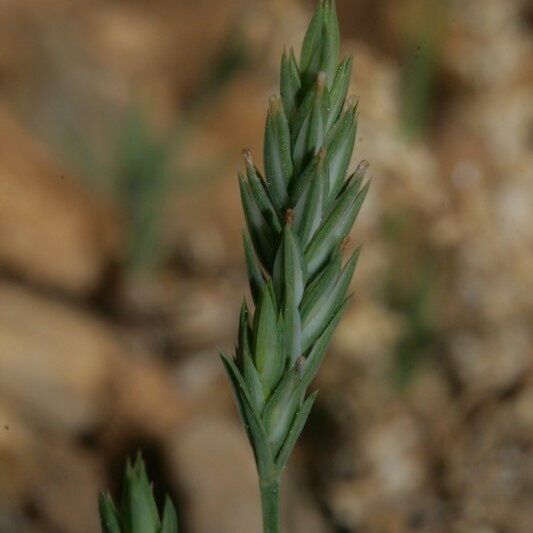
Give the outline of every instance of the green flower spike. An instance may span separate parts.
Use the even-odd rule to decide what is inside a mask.
[[[264,142],[264,177],[255,165],[251,153],[245,149],[245,175],[238,175],[245,221],[244,246],[249,282],[255,308],[254,314],[243,302],[235,358],[220,354],[234,389],[240,414],[255,456],[260,482],[265,533],[278,533],[280,529],[279,508],[279,487],[281,473],[304,426],[317,393],[307,396],[307,390],[318,370],[348,301],[348,289],[359,255],[359,249],[347,261],[343,259],[346,242],[368,191],[369,183],[364,181],[368,163],[363,162],[352,176],[346,177],[353,151],[357,127],[357,104],[355,100],[346,100],[352,68],[351,57],[339,61],[339,29],[334,0],[322,0],[317,7],[304,39],[299,62],[292,50],[283,52],[281,64],[280,97],[271,97],[267,115]]]
[[[168,495],[164,506],[163,516],[160,518],[154,498],[152,487],[148,479],[145,466],[140,453],[133,464],[128,459],[124,481],[123,494],[120,509],[115,506],[111,497],[108,493],[100,493],[99,503],[100,518],[102,533],[178,533],[178,523],[175,509]]]

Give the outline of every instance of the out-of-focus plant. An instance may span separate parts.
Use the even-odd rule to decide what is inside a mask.
[[[411,213],[404,211],[388,213],[383,219],[382,234],[385,240],[389,243],[394,267],[389,273],[386,279],[384,297],[391,308],[403,318],[405,326],[396,346],[393,364],[394,382],[401,388],[407,386],[418,369],[432,357],[435,345],[438,341],[438,321],[440,292],[442,273],[435,252],[418,243],[413,242],[413,237],[417,232],[418,223]]]
[[[334,0],[321,0],[307,31],[298,63],[292,50],[283,54],[281,66],[281,98],[272,97],[267,117],[264,144],[265,178],[260,175],[249,151],[245,151],[246,178],[240,174],[239,180],[245,220],[244,245],[250,286],[255,306],[254,314],[243,302],[235,358],[221,356],[233,386],[242,420],[254,453],[259,477],[265,533],[280,532],[280,477],[312,407],[316,393],[307,396],[307,390],[320,366],[330,341],[348,302],[347,292],[359,255],[359,249],[342,265],[347,239],[367,193],[369,184],[364,184],[365,162],[346,180],[346,175],[353,151],[357,126],[356,101],[346,101],[352,66],[351,57],[339,61],[339,28]]]
[[[228,34],[213,61],[206,70],[207,76],[191,93],[178,124],[165,134],[156,134],[146,112],[137,105],[133,105],[124,112],[117,131],[111,135],[112,140],[104,155],[94,149],[84,131],[76,128],[69,130],[64,147],[75,164],[98,186],[114,198],[124,211],[128,240],[126,263],[127,270],[149,272],[156,266],[163,256],[161,241],[165,199],[170,191],[201,181],[202,176],[217,174],[210,167],[184,170],[180,164],[181,156],[201,117],[203,109],[218,97],[229,80],[248,64],[248,58],[242,38],[239,20]]]
[[[178,533],[178,525],[176,512],[173,504],[167,495],[162,516],[159,515],[153,492],[152,486],[148,479],[144,462],[139,453],[133,465],[128,459],[123,485],[123,493],[119,508],[115,505],[109,493],[101,492],[99,500],[100,518],[102,533]]]
[[[193,97],[189,101],[178,128],[171,135],[164,139],[158,139],[147,121],[138,109],[131,109],[127,116],[120,136],[116,167],[114,172],[118,199],[126,211],[129,230],[128,265],[133,270],[149,270],[159,261],[162,250],[160,242],[164,212],[164,199],[171,186],[169,182],[170,177],[177,173],[181,184],[192,181],[192,177],[176,166],[192,128],[203,107],[217,96],[230,78],[246,64],[247,60],[244,47],[240,39],[234,37],[240,34],[236,28],[224,42],[211,67],[207,70],[209,74],[200,86],[195,89]]]
[[[435,267],[427,260],[427,264],[420,267],[411,285],[397,292],[392,302],[394,308],[398,308],[407,320],[405,331],[398,344],[396,353],[395,376],[397,384],[401,387],[406,386],[417,369],[429,359],[432,355],[437,336],[435,320],[437,310],[435,299],[437,287],[437,275]]]
[[[171,146],[168,142],[159,141],[152,132],[147,122],[137,110],[131,110],[125,122],[119,145],[115,175],[118,199],[126,214],[128,225],[128,264],[132,269],[147,268],[157,261],[157,256],[160,250],[159,242],[161,222],[163,214],[162,201],[168,186],[168,168]]]
[[[412,9],[405,11],[410,15],[404,31],[405,40],[402,95],[403,99],[402,122],[404,133],[411,139],[418,139],[426,135],[433,113],[435,81],[443,35],[447,0],[417,0],[414,4]]]

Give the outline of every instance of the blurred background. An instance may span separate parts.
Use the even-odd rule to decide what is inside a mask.
[[[311,0],[85,0],[1,0],[0,5],[0,533],[97,533],[97,494],[102,487],[119,495],[125,458],[142,448],[159,498],[168,491],[177,505],[183,533],[259,533],[259,501],[253,462],[216,349],[232,349],[240,301],[247,288],[241,241],[241,213],[236,176],[243,147],[250,147],[259,163],[268,97],[277,91],[279,61],[284,44],[299,47],[314,4]],[[284,491],[286,532],[394,532],[522,533],[533,531],[533,154],[533,6],[525,0],[337,0],[344,50],[356,58],[351,92],[360,97],[359,131],[353,165],[367,158],[374,182],[352,239],[365,246],[353,284],[355,295],[318,378],[319,398],[286,476]]]

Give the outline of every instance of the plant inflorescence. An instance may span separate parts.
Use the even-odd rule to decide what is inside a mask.
[[[359,255],[359,249],[344,262],[347,239],[367,193],[369,183],[363,183],[367,165],[364,161],[352,175],[346,178],[353,151],[357,126],[357,102],[351,99],[346,102],[353,60],[348,57],[339,62],[339,29],[334,0],[321,0],[305,35],[299,61],[292,50],[284,52],[281,63],[280,97],[272,97],[269,104],[264,139],[264,177],[260,173],[249,150],[244,151],[245,175],[238,175],[245,221],[244,246],[250,288],[255,308],[254,313],[243,301],[235,358],[221,355],[235,392],[241,417],[254,452],[260,480],[265,532],[279,532],[279,491],[280,475],[303,428],[315,399],[315,392],[307,397],[307,390],[321,364],[330,341],[348,301],[348,289]]]
[[[166,498],[163,513],[160,517],[153,494],[152,486],[148,479],[144,463],[139,453],[133,465],[128,459],[123,485],[123,492],[120,507],[116,507],[109,493],[100,493],[99,503],[100,518],[102,533],[178,533],[178,527],[176,511],[169,497]]]

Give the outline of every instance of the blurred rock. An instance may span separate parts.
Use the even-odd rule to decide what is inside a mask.
[[[103,421],[107,424],[106,431],[108,438],[118,440],[124,437],[130,437],[129,433],[140,433],[158,441],[164,439],[166,434],[174,428],[183,419],[189,408],[180,392],[175,386],[168,368],[156,359],[133,352],[124,351],[110,362],[108,381],[110,385],[107,396],[103,398],[102,413]]]
[[[117,258],[117,227],[105,210],[89,195],[64,174],[64,169],[47,151],[45,147],[37,143],[23,131],[9,115],[0,110],[0,200],[0,265],[3,269],[34,283],[80,295],[96,290],[102,282],[107,270]]]
[[[381,375],[390,364],[390,358],[395,344],[398,340],[404,328],[401,317],[374,302],[366,301],[358,301],[356,297],[346,312],[335,335],[333,343],[333,349],[344,357],[354,359],[366,372]],[[354,286],[359,285],[355,279]]]
[[[359,464],[358,471],[364,474],[347,480],[340,480],[331,486],[328,500],[340,525],[350,530],[362,529],[366,530],[407,531],[408,521],[411,513],[426,513],[425,502],[430,495],[428,491],[428,460],[423,450],[422,435],[414,419],[404,413],[398,412],[387,420],[373,424],[365,433],[360,448],[354,451],[354,457]],[[416,506],[410,507],[414,502],[418,502]],[[403,517],[399,512],[406,513]]]
[[[175,475],[188,496],[187,508],[184,512],[192,531],[210,533],[259,533],[261,529],[261,511],[257,477],[252,453],[241,427],[235,423],[203,416],[198,416],[179,428],[178,432],[169,441],[169,450]]]
[[[282,515],[284,522],[284,526],[287,531],[303,532],[308,533],[330,533],[331,530],[320,506],[318,501],[311,494],[307,485],[308,481],[305,477],[306,471],[301,472],[300,465],[296,465],[295,457],[293,457],[290,462],[283,479],[282,488]],[[301,477],[305,479],[298,479]]]
[[[517,326],[509,325],[506,331],[501,331],[475,335],[457,332],[451,343],[451,355],[458,377],[471,396],[488,396],[492,393],[510,390],[520,382],[527,370],[531,368],[533,361],[533,353],[526,325],[517,324]]]
[[[79,134],[93,154],[109,154],[109,147],[124,111],[133,105],[146,105],[157,124],[174,128],[176,115],[193,100],[194,94],[206,82],[226,41],[238,31],[237,10],[245,3],[240,0],[229,0],[222,5],[215,0],[176,3],[166,0],[158,0],[146,5],[141,2],[120,1],[111,3],[99,0],[88,4],[57,0],[46,1],[46,17],[41,14],[42,2],[3,2],[0,6],[0,69],[7,72],[12,83],[1,85],[0,96],[20,113],[33,131],[57,144],[73,142],[69,147],[75,148],[76,139],[69,138],[69,133]]]
[[[35,425],[44,428],[78,433],[104,423],[107,418],[119,417],[122,427],[129,425],[143,425],[154,430],[167,427],[180,418],[180,401],[160,364],[127,352],[118,331],[92,316],[57,302],[51,301],[10,284],[4,283],[0,286],[0,358],[2,370],[0,374],[0,396],[6,397]]]
[[[51,531],[65,531],[71,533],[93,533],[99,529],[99,519],[97,511],[97,495],[104,485],[101,465],[96,456],[78,450],[59,442],[49,442],[39,454],[40,463],[37,475],[28,491],[26,497],[43,522],[48,523]]]
[[[218,283],[184,284],[173,304],[169,309],[172,319],[172,327],[174,343],[178,349],[194,350],[212,348],[214,353],[217,346],[233,342],[233,334],[236,330],[235,315],[240,307],[242,301],[244,289],[240,284],[231,284],[222,282]]]
[[[0,402],[0,463],[2,467],[2,474],[0,478],[0,500],[15,510],[17,500],[21,498],[25,488],[33,482],[33,472],[38,463],[33,454],[36,441],[36,434],[28,424],[3,397]]]
[[[367,433],[363,454],[371,468],[375,473],[377,482],[380,487],[380,494],[384,497],[394,498],[418,490],[423,484],[426,473],[420,431],[414,420],[406,416],[398,416],[393,420],[389,421],[375,428]]]
[[[196,131],[191,132],[189,147],[182,163],[187,168],[202,168],[206,161],[212,166],[209,179],[187,190],[180,190],[174,201],[169,204],[166,223],[167,245],[176,252],[180,261],[196,272],[201,271],[211,274],[223,268],[236,268],[241,265],[242,247],[242,213],[238,186],[237,171],[244,168],[242,153],[243,148],[250,148],[258,165],[262,165],[262,138],[269,97],[272,91],[263,75],[248,73],[231,81],[219,98],[205,109]]]
[[[469,418],[470,431],[462,431],[449,445],[446,455],[446,484],[460,510],[459,531],[490,529],[501,528],[515,533],[524,533],[528,531],[533,520],[533,511],[531,507],[531,479],[533,479],[533,463],[530,451],[533,443],[533,434],[528,426],[507,403],[495,404],[479,407]]]
[[[201,354],[220,362],[216,356],[219,347],[228,347],[232,349],[237,326],[236,320],[246,287],[245,272],[232,275],[212,272],[210,276],[205,273],[202,277],[192,276],[188,272],[178,276],[175,271],[167,271],[156,274],[141,276],[129,276],[126,283],[121,284],[117,299],[122,318],[121,331],[130,351],[141,353],[161,354],[170,361],[177,362]]]
[[[491,88],[504,86],[515,79],[519,79],[531,73],[531,55],[532,51],[530,35],[530,29],[525,21],[527,0],[472,0],[466,4],[460,0],[454,0],[450,5],[448,16],[450,23],[450,33],[444,47],[444,59],[448,67],[468,83],[477,88]]]
[[[5,402],[0,404],[0,462],[2,466],[2,474],[0,480],[1,507],[5,507],[0,514],[5,523],[0,520],[0,528],[1,532],[34,531],[66,531],[74,533],[91,533],[97,530],[96,496],[103,483],[101,464],[96,456],[78,449],[67,439],[50,436],[48,432],[36,431]],[[21,501],[25,509],[20,512]]]
[[[37,426],[72,431],[78,431],[97,422],[102,393],[108,385],[110,360],[120,349],[115,338],[103,323],[60,303],[56,303],[4,282],[0,284],[0,389],[0,394],[8,398]]]

